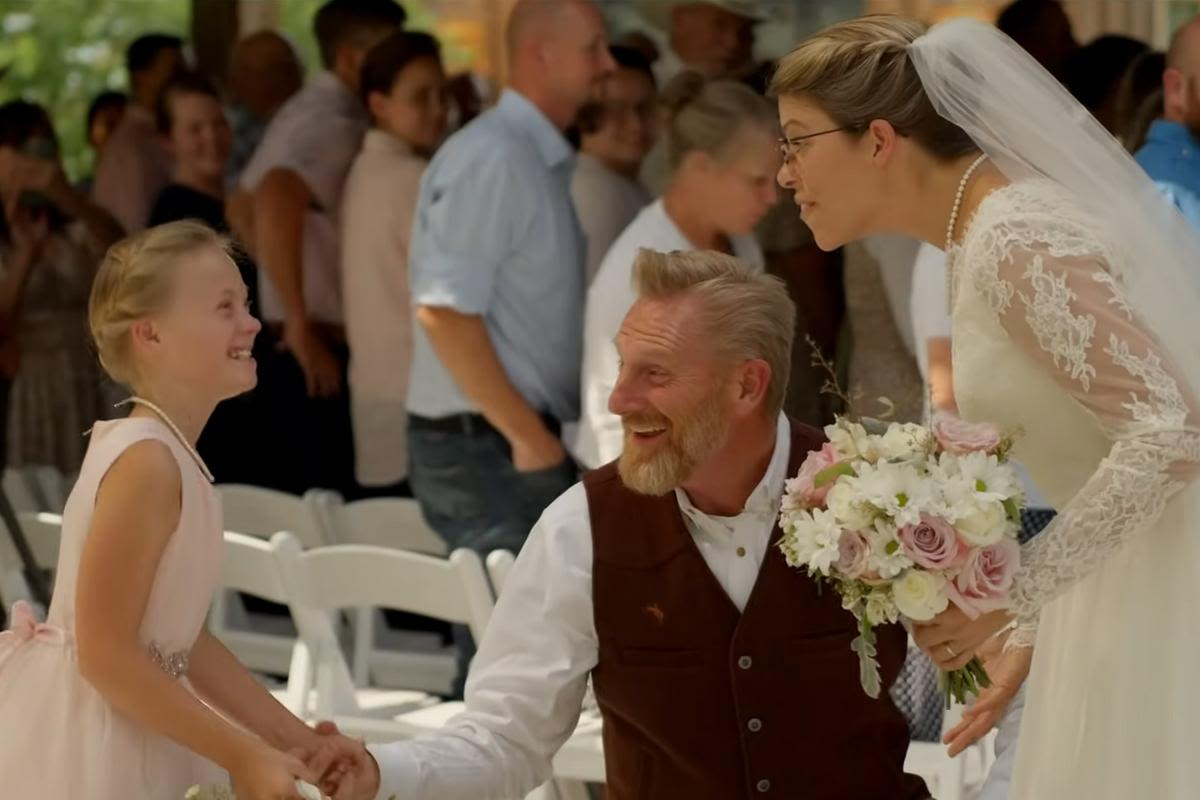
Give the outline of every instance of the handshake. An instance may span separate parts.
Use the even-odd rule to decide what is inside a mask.
[[[379,774],[377,764],[361,742],[342,735],[333,722],[319,722],[306,746],[293,752],[304,764],[308,776],[301,776],[319,789],[321,798],[329,797],[333,800],[373,800],[379,787]],[[298,792],[298,797],[308,798]]]
[[[363,744],[342,734],[332,722],[321,722],[314,728],[302,728],[304,733],[288,742],[285,749],[277,749],[259,741],[242,753],[229,768],[232,795],[226,788],[193,787],[183,800],[354,800],[374,800],[380,783],[378,766]]]

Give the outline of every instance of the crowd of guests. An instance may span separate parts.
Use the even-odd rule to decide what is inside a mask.
[[[0,374],[6,382],[8,465],[50,464],[69,475],[79,468],[91,420],[110,415],[120,392],[105,382],[87,342],[86,303],[93,273],[103,251],[123,235],[174,220],[197,219],[234,239],[253,311],[264,327],[255,344],[259,387],[220,406],[198,447],[218,480],[253,483],[295,492],[323,486],[352,497],[415,495],[429,523],[453,546],[518,549],[538,516],[580,473],[616,457],[623,433],[607,402],[620,368],[611,340],[633,300],[630,271],[638,249],[721,251],[786,280],[799,322],[786,411],[816,425],[857,396],[915,397],[898,414],[917,418],[933,384],[933,407],[953,409],[944,307],[935,309],[942,254],[868,243],[867,252],[821,253],[776,183],[778,122],[764,88],[771,67],[754,59],[755,26],[764,20],[753,1],[721,0],[642,4],[664,47],[636,30],[611,39],[598,9],[554,21],[535,4],[520,4],[506,29],[507,85],[483,111],[478,76],[448,76],[435,38],[405,29],[406,11],[394,0],[327,0],[313,19],[322,68],[308,77],[291,43],[269,30],[250,34],[236,44],[225,90],[189,68],[181,38],[143,34],[127,48],[128,92],[100,94],[88,110],[87,137],[96,154],[95,176],[72,186],[62,171],[53,124],[45,109],[19,99],[0,105],[0,260]],[[1189,219],[1200,225],[1200,173],[1195,167],[1200,118],[1200,22],[1184,24],[1165,54],[1128,37],[1107,35],[1080,46],[1057,0],[1015,0],[998,17],[998,26],[1039,60],[1124,144]],[[812,364],[814,352],[837,369],[852,391],[840,398],[821,395],[826,373]],[[884,262],[905,261],[909,282]],[[912,368],[892,354],[903,342]]]

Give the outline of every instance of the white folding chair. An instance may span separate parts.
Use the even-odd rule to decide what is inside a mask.
[[[56,569],[61,541],[62,519],[60,515],[43,512],[22,511],[17,513],[17,519],[37,566],[51,572]],[[0,598],[6,608],[19,600],[33,602],[33,594],[24,574],[24,566],[15,547],[6,532],[0,539]]]
[[[370,690],[355,691],[342,652],[330,633],[331,627],[313,624],[347,608],[390,608],[469,626],[474,636],[481,636],[493,604],[479,557],[469,550],[456,551],[447,559],[366,545],[341,545],[301,552],[290,562],[292,609],[301,637],[307,642],[317,664],[318,715],[336,720],[342,729],[362,735],[385,732],[392,738],[415,731],[400,722],[406,715],[384,707],[367,708],[362,700]]]
[[[494,550],[487,555],[486,563],[488,572],[495,595],[498,598],[515,563],[515,556],[509,550]]]
[[[4,470],[2,478],[4,491],[15,512],[40,512],[49,510],[40,499],[24,469],[9,467]]]
[[[325,537],[316,508],[315,491],[301,496],[263,487],[229,483],[216,486],[221,501],[225,529],[266,539],[281,531],[286,531],[295,535],[305,549],[331,544]]]
[[[297,540],[288,533],[280,533],[265,541],[257,537],[227,531],[224,535],[224,562],[222,574],[222,589],[250,595],[279,604],[287,604],[289,599],[287,587],[280,565],[281,557],[290,556],[298,547]],[[311,657],[303,641],[296,639],[294,629],[290,638],[293,643],[285,690],[272,692],[281,703],[296,715],[304,717],[309,709],[309,692],[313,685]],[[269,635],[251,630],[222,628],[213,632],[233,651],[239,654],[261,646],[261,638]]]
[[[425,521],[417,501],[410,498],[377,498],[346,502],[332,492],[313,495],[328,544],[358,544],[385,547],[443,557],[449,552],[446,543]]]
[[[57,514],[61,514],[74,481],[63,474],[58,468],[48,465],[28,468],[26,478],[33,486],[35,492],[45,510]]]
[[[327,545],[316,508],[316,491],[300,496],[258,486],[227,483],[216,486],[222,505],[224,530],[266,539],[283,530],[294,534],[305,548]],[[212,632],[224,641],[243,663],[256,671],[283,675],[289,670],[295,641],[295,627],[284,615],[250,613],[236,591],[222,591],[215,598],[210,618]]]
[[[439,693],[448,691],[454,678],[456,662],[439,634],[431,631],[393,630],[388,627],[383,612],[376,608],[359,608],[354,613],[354,642],[351,666],[355,685],[403,686]],[[425,521],[417,501],[410,498],[376,498],[345,503],[336,493],[326,492],[313,497],[326,539],[331,543],[372,545],[443,557],[449,551],[444,541]]]

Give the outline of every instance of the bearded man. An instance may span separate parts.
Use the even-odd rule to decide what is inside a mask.
[[[590,674],[602,716],[607,800],[729,800],[765,796],[835,800],[916,800],[930,796],[922,781],[902,772],[908,741],[907,725],[884,691],[876,701],[864,695],[851,646],[857,627],[832,590],[820,593],[810,577],[788,568],[779,549],[778,509],[785,481],[823,440],[819,431],[789,421],[781,412],[791,358],[795,312],[784,285],[721,253],[664,253],[642,250],[633,268],[638,297],[614,341],[623,362],[609,406],[624,421],[625,447],[618,461],[588,474],[546,509],[527,540],[494,610],[466,684],[466,711],[433,737],[371,747],[360,772],[344,776],[341,796],[454,800],[520,798],[551,776],[551,760],[576,725]],[[878,629],[878,653],[885,685],[892,684],[905,657],[906,634],[898,625]]]

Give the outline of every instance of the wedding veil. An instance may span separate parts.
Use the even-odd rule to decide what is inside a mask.
[[[975,20],[958,19],[937,25],[910,45],[907,52],[937,113],[964,130],[1011,181],[1042,175],[1063,187],[1104,226],[1101,232],[1121,255],[1109,266],[1142,323],[1154,334],[1196,396],[1200,381],[1200,237],[1110,133],[1027,53],[995,28]]]

